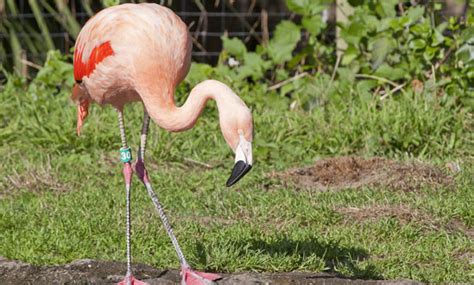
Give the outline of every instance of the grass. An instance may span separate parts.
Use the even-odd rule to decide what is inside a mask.
[[[214,271],[322,271],[335,272],[348,277],[386,279],[408,278],[413,280],[464,282],[473,280],[472,262],[474,247],[468,232],[474,225],[473,202],[472,114],[462,109],[421,98],[413,94],[391,98],[385,101],[335,100],[310,112],[301,110],[289,111],[287,99],[256,89],[238,92],[252,105],[255,118],[255,167],[246,178],[233,188],[226,188],[224,184],[232,164],[232,152],[226,147],[218,127],[215,106],[208,108],[194,129],[186,133],[170,134],[153,126],[150,134],[148,161],[152,181],[165,207],[188,259],[196,268]],[[69,101],[69,81],[58,91],[53,83],[33,81],[28,87],[11,79],[0,94],[0,154],[3,159],[0,169],[3,177],[0,181],[0,256],[37,264],[59,264],[82,258],[125,261],[124,232],[124,189],[118,156],[119,138],[115,112],[109,108],[93,107],[80,138],[75,136],[75,108]],[[318,193],[282,185],[266,176],[268,172],[311,163],[316,158],[347,154],[369,156],[378,155],[402,160],[417,158],[440,166],[449,161],[458,161],[463,171],[457,177],[456,189],[421,189],[415,192],[399,192],[386,189],[368,189]],[[143,186],[135,182],[132,195],[134,260],[163,268],[178,268],[178,261]],[[367,208],[381,205],[396,206],[402,205],[421,213],[426,220],[403,222],[396,217],[382,217],[364,221],[355,221],[337,210],[350,207]],[[142,110],[138,104],[127,108],[125,115],[130,144],[136,149]],[[207,169],[188,160],[206,162],[214,167]]]

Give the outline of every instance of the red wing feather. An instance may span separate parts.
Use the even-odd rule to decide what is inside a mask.
[[[82,57],[83,49],[76,49],[74,55],[74,77],[77,82],[82,81],[83,77],[88,76],[95,70],[96,65],[103,61],[107,57],[114,54],[114,52],[111,46],[109,41],[97,46],[93,49],[87,61],[83,63]]]

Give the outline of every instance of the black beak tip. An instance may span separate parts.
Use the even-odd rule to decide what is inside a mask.
[[[229,187],[233,185],[239,181],[243,176],[251,170],[252,166],[253,165],[248,164],[243,161],[239,160],[234,166],[234,167],[230,176],[226,183],[226,186]]]

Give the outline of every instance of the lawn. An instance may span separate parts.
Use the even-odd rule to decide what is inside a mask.
[[[474,253],[473,236],[474,216],[471,205],[474,200],[472,113],[436,98],[409,92],[382,100],[375,97],[354,96],[347,100],[328,98],[325,104],[309,110],[288,108],[288,97],[256,87],[244,88],[231,81],[227,81],[252,108],[255,122],[254,167],[244,179],[231,189],[224,186],[233,163],[233,155],[220,134],[215,105],[211,103],[194,129],[185,133],[171,134],[152,125],[147,160],[152,182],[168,214],[190,263],[199,269],[222,272],[257,271],[284,272],[293,271],[334,272],[344,276],[371,279],[408,279],[436,282],[473,282],[472,262]],[[83,258],[125,261],[125,195],[118,152],[120,141],[115,112],[109,107],[93,106],[80,138],[75,135],[76,108],[69,100],[71,81],[70,65],[62,65],[64,74],[56,78],[46,70],[43,78],[28,85],[13,76],[0,92],[0,152],[3,162],[0,166],[0,256],[36,264],[60,264]],[[455,179],[455,187],[422,187],[409,191],[380,187],[366,187],[323,192],[299,187],[274,178],[269,174],[293,167],[309,165],[319,159],[344,155],[379,156],[400,161],[421,161],[436,166]],[[136,179],[132,189],[133,260],[162,268],[179,268],[178,259],[144,188]],[[141,122],[141,106],[137,104],[126,108],[125,115],[130,144],[136,150]],[[183,99],[191,84],[186,80],[176,96]],[[460,173],[450,172],[444,165],[455,162],[460,166]],[[356,216],[353,211],[376,213]]]

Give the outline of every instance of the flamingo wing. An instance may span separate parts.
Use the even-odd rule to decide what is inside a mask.
[[[100,63],[106,58],[114,54],[110,41],[107,41],[93,47],[88,56],[83,56],[85,50],[91,50],[87,45],[77,45],[74,54],[74,77],[77,82],[82,82],[83,77],[87,77],[95,70],[96,66]]]

